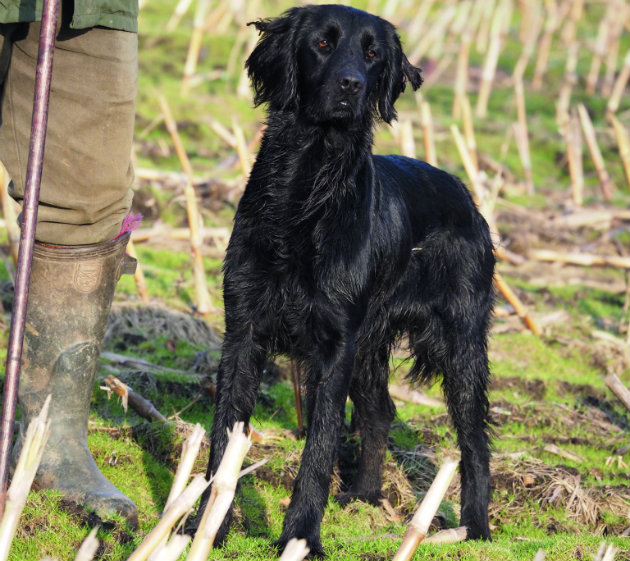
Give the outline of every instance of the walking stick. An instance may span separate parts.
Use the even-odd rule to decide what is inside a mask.
[[[59,0],[44,0],[41,25],[33,107],[30,142],[22,216],[21,231],[14,295],[14,299],[7,356],[2,416],[0,430],[0,519],[4,511],[7,487],[10,450],[13,432],[22,350],[27,302],[32,260],[46,132],[54,45],[59,7]]]

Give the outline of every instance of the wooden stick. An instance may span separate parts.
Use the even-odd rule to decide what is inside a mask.
[[[177,126],[165,97],[160,95],[158,99],[165,121],[166,126],[172,138],[176,152],[187,178],[187,183],[184,190],[187,204],[188,221],[191,234],[190,241],[193,264],[193,271],[197,310],[200,315],[206,318],[210,316],[212,309],[212,305],[207,286],[202,251],[201,253],[202,240],[200,232],[201,220],[198,210],[195,190],[193,185],[194,173],[177,128]]]
[[[613,126],[621,160],[622,160],[627,183],[630,185],[630,137],[626,129],[619,121],[614,114],[608,113],[608,118],[611,122]]]
[[[528,329],[536,335],[541,335],[542,331],[535,321],[533,320],[520,300],[498,272],[495,272],[494,283],[497,288],[502,295],[513,308],[518,316]]]
[[[607,105],[607,112],[614,113],[618,110],[620,101],[622,97],[626,86],[630,77],[630,52],[629,50],[624,59],[623,65],[620,71],[613,87],[612,92]]]
[[[436,151],[434,129],[430,106],[428,102],[422,101],[420,105],[424,148],[426,162],[434,166],[438,165],[437,155]]]
[[[588,149],[600,182],[600,186],[603,195],[606,200],[612,199],[612,190],[613,188],[612,181],[608,173],[600,150],[598,145],[593,126],[587,111],[583,104],[578,104],[578,111],[582,128]]]
[[[604,380],[609,389],[615,394],[628,410],[630,410],[630,391],[622,382],[617,375],[611,373],[604,378]]]
[[[554,251],[541,249],[530,249],[528,252],[528,258],[536,260],[550,262],[554,262],[584,266],[601,266],[625,269],[630,269],[630,257],[616,256],[601,256],[583,253],[562,253]]]
[[[421,541],[426,537],[431,523],[452,480],[459,462],[451,458],[445,459],[436,476],[409,525],[408,530],[392,561],[408,561],[412,556]]]
[[[122,404],[125,411],[129,405],[140,416],[150,421],[156,420],[162,422],[167,422],[167,418],[158,411],[152,403],[133,390],[113,375],[109,375],[105,381],[108,387],[122,399]]]

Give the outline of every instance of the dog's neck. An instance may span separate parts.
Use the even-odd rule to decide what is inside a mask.
[[[264,159],[267,154],[274,154],[273,165],[278,175],[273,179],[298,195],[301,190],[307,206],[319,206],[327,201],[349,196],[353,198],[359,196],[357,178],[371,168],[371,150],[373,141],[372,126],[344,126],[333,124],[315,124],[292,114],[276,113],[269,116],[264,143],[268,149],[261,150],[259,157]],[[283,154],[279,160],[277,154]]]

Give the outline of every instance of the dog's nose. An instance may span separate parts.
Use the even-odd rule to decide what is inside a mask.
[[[364,85],[365,81],[363,77],[359,74],[355,72],[349,71],[338,74],[338,83],[340,87],[343,92],[351,95],[355,95],[361,90]]]

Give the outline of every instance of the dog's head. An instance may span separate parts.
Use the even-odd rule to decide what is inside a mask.
[[[270,111],[296,111],[317,123],[362,121],[367,116],[376,115],[389,124],[397,116],[393,104],[404,90],[407,80],[415,90],[422,84],[421,71],[409,62],[403,52],[399,38],[393,25],[379,17],[342,5],[322,5],[293,8],[277,19],[252,22],[262,35],[259,42],[247,61],[246,65],[254,87],[256,104],[268,103]]]

